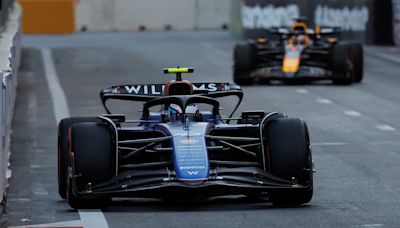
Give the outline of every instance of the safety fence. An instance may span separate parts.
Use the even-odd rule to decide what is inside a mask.
[[[272,27],[286,26],[290,26],[294,18],[306,17],[308,24],[312,27],[317,25],[322,26],[342,27],[342,39],[355,40],[370,44],[393,44],[392,7],[392,0],[301,0],[303,1],[293,0],[241,0],[240,9],[240,20],[242,27],[242,35],[247,38],[253,38],[261,35],[265,35],[267,30]],[[230,19],[237,21],[237,18]],[[399,2],[400,0],[393,0]]]
[[[2,82],[0,90],[0,130],[1,134],[0,141],[0,176],[1,180],[0,191],[3,201],[6,194],[6,188],[8,185],[8,178],[11,174],[11,172],[8,168],[9,164],[11,128],[14,105],[16,97],[17,78],[21,52],[20,45],[21,32],[20,31],[21,10],[18,4],[14,3],[9,9],[9,13],[6,21],[1,28],[0,41],[0,77],[2,78]]]

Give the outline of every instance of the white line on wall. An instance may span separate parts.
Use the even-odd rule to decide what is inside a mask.
[[[393,131],[397,130],[395,128],[388,125],[376,125],[375,127],[379,129],[379,130],[386,131]]]
[[[331,100],[324,98],[318,98],[317,101],[318,103],[323,104],[330,104],[333,102]]]
[[[63,90],[60,84],[56,71],[53,59],[51,50],[47,48],[42,48],[41,51],[44,64],[44,69],[47,82],[50,92],[53,104],[54,111],[57,125],[61,119],[70,116],[70,112],[68,107],[66,98]],[[81,219],[80,224],[82,224],[86,227],[91,227],[108,228],[108,225],[103,213],[99,210],[94,210],[90,211],[84,210],[78,210]],[[78,221],[70,221],[74,224]],[[61,224],[65,224],[69,222],[64,222]]]

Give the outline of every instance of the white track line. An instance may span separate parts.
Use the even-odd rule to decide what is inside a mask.
[[[52,223],[44,224],[30,225],[16,226],[12,226],[8,228],[36,228],[40,227],[45,228],[61,228],[65,227],[72,228],[93,228],[91,227],[100,228],[108,228],[108,225],[106,220],[104,216],[99,217],[99,213],[102,214],[100,210],[80,210],[79,213],[81,220],[77,220],[61,222]],[[27,222],[31,221],[30,219],[26,218],[26,219],[22,220]]]
[[[227,52],[214,47],[211,43],[205,42],[201,42],[200,45],[208,49],[211,49],[217,54],[224,58],[229,58],[233,55],[229,52]]]
[[[363,227],[382,227],[385,225],[381,224],[366,224],[362,225],[359,226]]]
[[[356,111],[350,110],[346,110],[348,111],[344,111],[344,114],[351,116],[361,116],[361,113],[360,113]]]
[[[385,60],[397,63],[400,63],[400,58],[399,58],[395,56],[381,53],[377,52],[369,52],[373,55],[377,56]]]
[[[296,93],[303,94],[308,94],[308,90],[304,89],[298,89],[297,88]]]
[[[41,51],[44,64],[44,69],[47,82],[52,98],[54,111],[57,124],[59,123],[61,119],[65,118],[70,116],[70,114],[66,98],[63,90],[60,84],[56,71],[52,56],[51,50],[47,48],[42,48]]]
[[[375,127],[382,131],[393,131],[397,130],[395,128],[388,125],[376,125]]]
[[[323,104],[330,104],[333,102],[331,100],[324,98],[318,98],[317,101],[318,103]]]
[[[340,142],[321,142],[319,143],[311,143],[311,146],[338,146],[347,145],[350,143]]]
[[[58,124],[61,119],[70,116],[70,114],[65,95],[58,78],[52,56],[51,50],[47,48],[42,48],[41,51],[44,64],[44,69],[47,82],[51,95],[56,120]],[[79,214],[81,218],[81,222],[87,227],[92,227],[107,228],[108,225],[103,213],[99,210],[90,211],[82,210],[78,210]],[[74,223],[76,221],[71,221]]]
[[[108,225],[106,220],[101,210],[79,210],[79,214],[85,228],[86,227],[106,228],[108,228]]]

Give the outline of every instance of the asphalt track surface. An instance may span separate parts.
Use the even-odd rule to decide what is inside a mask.
[[[349,86],[340,86],[323,83],[308,85],[260,85],[243,87],[245,98],[241,110],[258,109],[286,112],[289,116],[303,118],[309,123],[317,172],[315,176],[315,194],[311,202],[304,206],[288,208],[276,208],[266,199],[239,197],[225,197],[187,205],[177,205],[153,199],[116,199],[107,210],[93,212],[94,217],[87,227],[337,227],[400,227],[400,105],[400,50],[395,48],[367,47],[365,61],[365,79],[362,83]],[[170,66],[194,66],[195,74],[186,76],[193,81],[212,81],[231,82],[232,66],[231,54],[233,45],[238,41],[225,32],[215,31],[184,32],[114,33],[87,33],[61,37],[48,37],[44,36],[24,37],[23,42],[24,46],[19,78],[18,95],[13,124],[11,165],[13,173],[8,192],[7,213],[1,217],[1,227],[61,222],[61,226],[72,225],[67,221],[75,221],[79,225],[90,212],[71,210],[66,202],[60,199],[57,192],[56,151],[57,126],[52,99],[45,75],[46,64],[50,62],[42,57],[43,50],[50,50],[56,74],[66,98],[70,116],[85,116],[103,113],[98,92],[109,85],[128,83],[161,83],[171,78],[162,74],[162,68]],[[132,103],[124,107],[137,111],[141,107]]]

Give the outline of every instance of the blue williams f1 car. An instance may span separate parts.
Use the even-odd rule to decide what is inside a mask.
[[[72,208],[101,208],[107,206],[112,197],[141,197],[171,200],[200,200],[215,196],[232,195],[267,195],[274,205],[297,205],[307,203],[311,200],[313,193],[313,166],[307,125],[301,119],[289,118],[284,113],[257,111],[244,111],[238,118],[232,117],[244,96],[239,86],[227,83],[192,83],[181,78],[181,74],[193,72],[193,68],[170,68],[163,71],[167,73],[177,74],[176,79],[165,84],[112,86],[101,91],[100,96],[107,113],[96,117],[75,117],[63,119],[58,126],[58,183],[60,196],[67,199]],[[142,117],[138,120],[128,120],[123,114],[111,114],[107,101],[116,99],[143,102]],[[223,118],[219,112],[220,104],[217,99],[229,96],[238,97],[238,102],[229,117]],[[198,109],[203,106],[209,107],[208,111]]]

